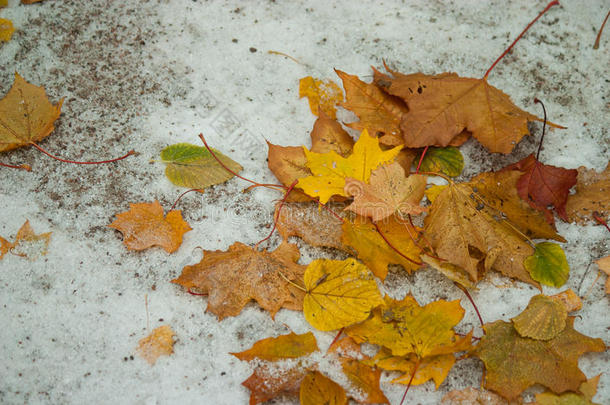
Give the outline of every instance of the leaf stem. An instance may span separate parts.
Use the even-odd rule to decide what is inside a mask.
[[[13,165],[7,164],[0,162],[0,166],[10,168],[21,170],[31,171],[32,169],[30,165],[26,164],[17,165]]]
[[[593,216],[596,221],[602,225],[610,232],[610,228],[606,221],[600,216],[598,212],[593,212]]]
[[[540,14],[527,25],[525,29],[521,32],[509,47],[497,58],[484,75],[483,79],[486,79],[490,73],[501,59],[509,53],[514,46],[529,29],[539,18],[549,10],[552,6],[559,5],[559,1],[555,0],[550,2]]]
[[[410,388],[410,387],[418,369],[420,364],[420,360],[418,356],[413,370],[409,381],[405,391],[401,400],[400,405],[402,405]]]
[[[415,173],[418,174],[420,169],[420,167],[427,152],[429,148],[429,145],[427,145],[424,149],[422,153],[417,166],[416,171]]]
[[[88,165],[103,164],[110,163],[122,160],[136,153],[134,150],[131,150],[126,154],[120,157],[108,160],[100,161],[75,161],[61,158],[53,155],[41,147],[37,144],[33,142],[29,143],[43,153],[53,159],[66,163]]]
[[[537,98],[535,98],[533,102],[541,104],[543,111],[544,114],[543,127],[542,135],[540,140],[536,156],[536,160],[539,161],[539,156],[542,148],[543,140],[544,140],[547,121],[547,116],[546,109],[543,102]]]
[[[286,191],[284,196],[280,202],[277,210],[274,214],[273,222],[273,226],[271,230],[267,236],[263,239],[256,243],[255,248],[257,250],[259,245],[270,238],[275,230],[277,226],[277,222],[282,209],[286,201],[289,194],[291,193],[298,182],[298,179],[293,181],[293,182]]]
[[[480,313],[476,304],[467,289],[461,285],[455,282],[454,283],[458,288],[462,290],[473,306],[480,322],[482,328],[484,325],[484,323]],[[483,331],[485,333],[484,328]]]
[[[594,44],[593,49],[598,49],[599,47],[601,36],[602,33],[609,16],[610,16],[610,11],[609,11],[606,16],[602,24],[596,37],[596,40]]]
[[[308,292],[305,287],[300,286],[287,278],[282,272],[278,270],[278,272],[283,279],[291,285],[300,290],[306,293],[308,293]]]
[[[175,210],[174,209],[179,201],[183,198],[182,197],[188,193],[195,191],[199,191],[198,192],[202,193],[205,191],[202,189],[189,189],[181,194],[175,201],[171,207],[169,211]]]
[[[377,231],[382,238],[386,243],[389,246],[397,253],[408,261],[416,265],[421,266],[423,263],[412,259],[407,256],[401,252],[395,247],[392,244],[383,233],[379,227],[377,223],[373,222],[374,225]]]

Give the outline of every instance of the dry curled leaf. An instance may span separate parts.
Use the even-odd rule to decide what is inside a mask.
[[[303,309],[306,320],[314,327],[319,330],[326,331],[340,329],[366,319],[372,309],[383,302],[382,298],[372,273],[363,265],[351,257],[343,261],[322,259],[312,261],[308,266],[304,276],[304,282],[306,291],[303,305]]]
[[[295,358],[308,355],[319,350],[314,335],[310,332],[298,335],[292,332],[286,335],[282,335],[275,338],[269,338],[263,339],[255,343],[250,349],[237,353],[229,353],[243,361],[249,361],[256,358],[267,361],[274,361],[284,359]]]
[[[116,215],[117,219],[108,226],[118,230],[123,234],[124,243],[129,250],[142,250],[154,246],[160,246],[169,253],[173,253],[179,248],[182,243],[184,233],[188,232],[192,229],[187,222],[183,221],[181,211],[177,210],[169,211],[165,217],[163,209],[158,201],[151,203],[140,203],[130,204],[130,210]]]
[[[173,349],[174,341],[173,337],[175,333],[169,325],[163,325],[153,330],[150,335],[140,340],[136,350],[137,354],[146,360],[149,364],[153,365],[159,357],[164,355],[168,356],[173,353]]]
[[[509,400],[514,400],[527,388],[537,383],[545,386],[557,394],[570,390],[575,392],[586,377],[578,367],[578,360],[581,355],[587,352],[602,352],[607,349],[602,339],[595,339],[579,333],[573,329],[574,317],[567,317],[565,328],[552,339],[544,341],[520,336],[513,324],[501,321],[486,324],[484,328],[486,333],[472,353],[484,362],[486,371],[485,378],[485,387],[498,393]]]
[[[316,79],[310,76],[308,76],[301,79],[299,83],[299,98],[307,97],[309,102],[310,110],[314,115],[318,115],[319,110],[323,111],[323,113],[332,118],[336,118],[336,110],[335,106],[343,101],[343,93],[339,86],[333,81],[329,79]]]
[[[368,182],[372,171],[382,164],[393,161],[400,151],[400,147],[385,151],[380,148],[377,138],[370,136],[365,129],[355,144],[351,155],[345,158],[333,151],[321,154],[309,151],[304,147],[304,152],[307,159],[307,166],[311,171],[313,175],[299,179],[297,186],[313,197],[319,197],[321,203],[325,204],[334,195],[347,196],[344,190],[346,178],[350,177],[364,182]]]
[[[544,164],[538,161],[534,155],[532,154],[518,162],[506,167],[501,170],[517,170],[523,173],[517,182],[516,186],[520,197],[527,202],[534,208],[544,213],[548,222],[552,224],[554,221],[552,213],[547,207],[552,205],[560,218],[567,222],[568,218],[565,208],[570,188],[576,184],[578,171],[574,169],[568,169]]]
[[[577,180],[574,194],[568,196],[566,206],[566,211],[569,219],[573,222],[583,223],[594,220],[593,215],[595,213],[600,217],[610,220],[610,162],[604,171],[598,173],[594,170],[581,167],[578,168]]]
[[[507,95],[487,82],[486,78],[480,79],[461,77],[454,73],[444,73],[437,75],[427,75],[420,73],[406,75],[391,71],[392,76],[375,73],[375,83],[392,95],[397,96],[404,100],[408,108],[408,112],[402,115],[400,125],[404,138],[404,143],[407,147],[446,146],[458,135],[466,130],[491,152],[510,153],[523,136],[529,133],[527,125],[528,121],[540,120],[539,118],[516,107]]]
[[[4,255],[10,251],[12,254],[34,260],[41,256],[46,255],[50,241],[51,232],[39,234],[35,233],[28,220],[25,222],[18,231],[14,242],[10,242],[0,236],[0,259],[2,259]]]
[[[10,90],[0,102],[0,152],[5,151],[32,144],[43,139],[53,131],[55,121],[60,117],[63,98],[55,106],[48,100],[44,88],[29,83],[15,72],[15,80]]]
[[[379,137],[380,143],[387,145],[394,146],[402,145],[403,141],[401,131],[399,126],[403,115],[408,111],[403,101],[384,92],[374,84],[369,84],[361,81],[357,76],[348,74],[339,70],[335,70],[338,76],[342,79],[344,88],[346,93],[346,102],[341,105],[357,115],[360,121],[348,124],[347,125],[360,131],[367,129],[374,135]]]
[[[397,215],[401,218],[406,218],[408,214],[418,215],[426,211],[426,208],[419,205],[424,195],[426,184],[426,177],[419,174],[413,174],[407,177],[404,170],[399,163],[394,162],[380,166],[372,171],[368,184],[353,178],[346,178],[344,192],[353,197],[355,201],[345,209],[355,212],[359,215],[371,218],[375,222],[380,221],[392,215]]]
[[[273,316],[281,308],[302,310],[303,292],[286,281],[300,283],[306,267],[297,264],[300,255],[297,246],[284,242],[274,252],[258,251],[237,241],[226,251],[204,251],[204,256],[200,263],[184,267],[180,276],[171,282],[181,285],[188,290],[193,289],[208,296],[207,310],[217,315],[219,319],[238,315],[249,301],[254,300]]]

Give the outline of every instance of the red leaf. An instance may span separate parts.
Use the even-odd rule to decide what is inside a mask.
[[[530,206],[543,212],[547,220],[550,224],[554,223],[553,215],[547,207],[550,205],[554,206],[556,212],[561,219],[568,221],[567,215],[565,207],[570,188],[576,184],[577,174],[577,170],[573,169],[568,169],[544,164],[538,161],[533,154],[520,161],[506,167],[501,170],[518,170],[524,173],[516,183],[519,196],[530,204]]]

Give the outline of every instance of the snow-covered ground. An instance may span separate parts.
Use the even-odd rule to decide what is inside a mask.
[[[267,234],[276,193],[261,188],[244,195],[245,184],[236,178],[201,195],[190,194],[178,205],[193,229],[174,255],[157,248],[138,252],[127,251],[118,232],[107,227],[116,213],[128,210],[129,203],[159,200],[167,210],[181,191],[165,178],[163,164],[152,162],[163,147],[178,142],[198,143],[197,133],[203,132],[211,144],[244,166],[243,176],[265,182],[275,181],[266,164],[266,139],[281,145],[307,145],[314,120],[306,100],[298,100],[298,80],[306,75],[335,79],[333,67],[370,79],[370,65],[381,66],[383,59],[398,71],[433,73],[449,71],[478,78],[533,17],[546,5],[546,1],[386,1],[382,2],[142,0],[48,0],[27,7],[10,0],[8,8],[0,10],[0,18],[12,19],[17,30],[10,42],[0,45],[0,88],[3,94],[11,87],[15,70],[33,84],[45,86],[53,102],[65,97],[63,112],[54,132],[40,145],[61,156],[82,160],[101,160],[136,149],[140,154],[119,163],[89,167],[64,164],[48,159],[31,147],[1,154],[2,163],[30,163],[32,173],[0,168],[0,235],[11,240],[27,218],[37,232],[53,232],[48,255],[35,261],[7,254],[0,264],[0,403],[246,404],[249,393],[241,384],[253,369],[227,353],[244,350],[259,339],[293,331],[300,333],[310,330],[301,313],[281,310],[274,321],[252,303],[239,316],[221,321],[204,312],[206,300],[169,283],[185,265],[199,262],[203,250],[225,249],[236,240],[251,245]],[[540,115],[534,96],[544,100],[550,119],[569,128],[547,134],[541,160],[546,163],[567,167],[605,168],[609,155],[608,118],[610,33],[606,31],[599,50],[592,49],[596,33],[607,11],[607,1],[563,0],[542,18],[490,75],[489,82],[509,94],[519,107]],[[575,324],[578,331],[610,342],[608,318],[609,300],[604,294],[602,279],[592,286],[597,271],[592,261],[609,254],[609,235],[603,227],[558,223],[572,273],[567,285],[586,299]],[[492,274],[473,295],[486,321],[511,318],[523,310],[536,289]],[[437,299],[464,299],[462,293],[434,270],[422,270],[409,277],[392,272],[385,285],[388,292],[397,298],[410,291],[421,304]],[[449,390],[479,385],[483,365],[476,359],[460,361],[437,392],[431,382],[411,389],[407,403],[434,404]],[[542,126],[532,125],[534,136],[525,138],[510,156],[490,155],[473,140],[462,147],[466,162],[464,178],[516,161],[535,150]],[[175,353],[151,366],[134,354],[138,340],[163,323],[176,330]],[[589,377],[608,370],[609,354],[584,355],[579,364]],[[405,386],[388,384],[393,375],[384,374],[382,387],[393,404],[398,403]],[[601,377],[596,403],[610,403],[610,374]],[[460,331],[479,326],[469,302],[462,300],[466,313]],[[303,264],[329,253],[300,244]],[[316,332],[322,350],[334,336]],[[269,50],[285,52],[301,62],[270,54]]]

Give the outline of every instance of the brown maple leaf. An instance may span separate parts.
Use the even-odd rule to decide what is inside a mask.
[[[130,210],[116,215],[117,219],[108,226],[118,230],[123,234],[124,239],[124,243],[128,249],[135,250],[142,250],[154,246],[160,246],[169,253],[173,253],[178,249],[182,242],[183,235],[192,229],[187,222],[183,221],[181,211],[177,210],[169,211],[164,218],[163,208],[157,200],[152,203],[142,203],[130,204]]]
[[[390,94],[402,98],[408,107],[408,112],[401,116],[400,127],[404,137],[404,144],[408,147],[422,147],[430,145],[443,146],[449,145],[455,137],[465,130],[469,132],[484,146],[492,152],[510,153],[523,136],[529,133],[527,126],[528,121],[541,120],[535,116],[516,107],[507,95],[487,82],[486,78],[480,79],[461,77],[454,73],[444,73],[437,75],[427,75],[420,73],[405,75],[388,69],[392,76],[375,74],[375,83]]]
[[[283,242],[274,252],[258,251],[241,243],[237,242],[230,246],[228,251],[204,251],[204,256],[200,263],[184,267],[181,276],[171,281],[189,290],[194,289],[208,296],[207,310],[217,315],[219,319],[238,315],[250,300],[254,300],[273,316],[281,308],[302,310],[303,292],[290,284],[287,280],[301,282],[306,267],[296,263],[300,255],[296,245]]]
[[[306,369],[298,366],[285,369],[281,369],[268,365],[264,365],[256,368],[251,376],[241,384],[251,391],[249,405],[253,405],[268,401],[280,395],[285,395],[293,397],[297,397],[299,394],[300,387],[303,380],[308,373]]]
[[[574,317],[567,317],[565,328],[552,339],[544,341],[520,336],[512,324],[502,321],[498,321],[484,325],[485,334],[473,351],[473,355],[479,358],[484,362],[486,370],[485,387],[498,393],[509,400],[514,400],[527,388],[537,383],[544,385],[556,393],[560,393],[570,390],[575,392],[586,377],[578,367],[578,360],[581,355],[587,352],[602,352],[606,350],[606,346],[601,339],[595,339],[579,333],[573,329]]]
[[[403,218],[408,214],[418,215],[428,210],[419,204],[424,195],[426,184],[426,176],[414,174],[407,177],[404,170],[400,164],[395,161],[390,164],[383,165],[372,171],[368,184],[352,178],[346,178],[345,185],[345,192],[354,197],[354,201],[346,209],[371,219],[376,222],[395,214]]]
[[[153,365],[161,355],[170,356],[173,352],[174,341],[173,337],[175,333],[169,325],[163,325],[153,330],[150,335],[140,340],[136,350],[138,355],[145,359],[149,364]]]
[[[506,167],[501,170],[517,170],[523,173],[517,182],[517,189],[520,197],[527,202],[534,208],[539,210],[544,213],[548,222],[552,224],[554,221],[551,211],[546,207],[553,205],[559,217],[565,221],[569,221],[565,209],[565,207],[570,188],[576,184],[578,171],[574,169],[567,169],[543,164],[532,154],[522,160]]]
[[[17,73],[15,73],[15,80],[10,90],[0,102],[0,152],[9,150],[32,144],[43,139],[53,131],[55,122],[60,116],[63,99],[54,105],[48,100],[44,88],[30,84]]]
[[[594,213],[601,217],[610,219],[610,164],[609,162],[604,172],[598,173],[594,170],[583,167],[578,168],[577,182],[575,188],[575,193],[567,197],[566,210],[569,220],[574,222],[583,223],[591,220]]]

